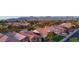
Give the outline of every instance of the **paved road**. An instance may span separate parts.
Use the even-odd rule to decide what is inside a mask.
[[[64,42],[68,42],[70,38],[75,37],[77,37],[79,40],[79,28],[77,29],[72,33],[62,40]]]

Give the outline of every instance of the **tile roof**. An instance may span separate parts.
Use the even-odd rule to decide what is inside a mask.
[[[5,42],[7,40],[8,36],[6,35],[4,35],[0,33],[0,42]]]
[[[21,35],[23,34],[16,33],[14,36],[16,39],[21,40],[25,38],[27,36]]]

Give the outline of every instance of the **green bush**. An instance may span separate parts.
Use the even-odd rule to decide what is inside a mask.
[[[57,42],[65,38],[65,36],[57,35],[56,35],[53,40],[56,42]]]
[[[77,37],[74,37],[70,38],[69,42],[78,42],[79,41]]]

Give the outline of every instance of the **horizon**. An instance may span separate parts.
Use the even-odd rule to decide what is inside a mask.
[[[17,18],[21,16],[0,16],[0,20],[3,20],[13,18]]]
[[[25,17],[31,17],[29,16],[0,16],[0,20],[4,20],[14,18]],[[79,18],[79,16],[48,16],[51,17],[70,17]],[[45,16],[31,16],[34,17],[47,17]]]

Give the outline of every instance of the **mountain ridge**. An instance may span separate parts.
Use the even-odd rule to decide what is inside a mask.
[[[70,20],[74,19],[75,20],[79,20],[79,16],[32,16],[26,17],[28,16],[24,17],[26,16],[22,17],[24,16],[16,18],[14,18],[4,19],[9,21],[14,20],[49,20],[47,19],[52,20]],[[3,20],[3,19],[2,18],[2,20]]]

